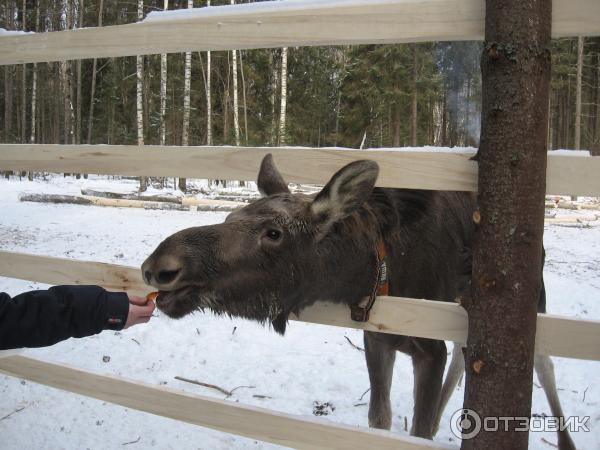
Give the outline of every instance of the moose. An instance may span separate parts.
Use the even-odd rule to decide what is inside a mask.
[[[385,249],[386,283],[390,295],[452,302],[468,291],[471,274],[471,243],[475,228],[473,214],[477,207],[475,195],[469,193],[379,188],[375,186],[380,168],[374,161],[357,160],[339,170],[316,196],[292,194],[269,153],[262,161],[257,182],[262,198],[230,214],[222,224],[184,229],[165,239],[142,265],[143,279],[158,290],[157,307],[171,318],[180,318],[195,311],[208,309],[217,314],[226,314],[270,324],[276,332],[284,335],[289,316],[316,302],[337,302],[356,309],[381,283],[381,247]],[[392,422],[390,394],[396,350],[411,356],[414,373],[414,409],[411,435],[432,439],[438,428],[441,414],[464,369],[461,347],[455,347],[446,379],[443,383],[447,354],[445,341],[364,331],[365,353],[371,388],[368,416],[369,426],[389,430]],[[552,363],[549,357],[537,355],[534,366],[549,400],[553,416],[563,416],[556,389]],[[575,448],[568,432],[559,432],[559,447],[563,450]],[[545,313],[545,294],[542,288],[538,310]]]

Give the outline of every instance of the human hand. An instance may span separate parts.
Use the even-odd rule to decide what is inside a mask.
[[[134,325],[145,323],[149,321],[155,308],[155,303],[153,301],[145,299],[147,298],[129,295],[129,310],[126,323],[123,329],[126,329]]]

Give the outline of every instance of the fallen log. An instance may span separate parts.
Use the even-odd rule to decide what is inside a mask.
[[[181,197],[176,197],[160,195],[148,195],[132,194],[109,192],[98,191],[90,189],[81,189],[81,194],[85,196],[100,197],[112,199],[138,200],[143,201],[152,201],[157,202],[176,203],[181,204]]]
[[[67,204],[76,204],[85,205],[92,204],[92,201],[83,197],[68,195],[42,194],[19,194],[19,200],[23,202],[39,202],[44,203]]]
[[[79,196],[48,194],[21,194],[19,197],[20,201],[25,201],[45,203],[77,204],[84,205],[90,205],[114,207],[140,208],[152,210],[175,210],[182,211],[229,212],[237,209],[245,205],[243,202],[230,202],[205,199],[190,199],[187,204],[141,200],[115,199],[91,196]]]

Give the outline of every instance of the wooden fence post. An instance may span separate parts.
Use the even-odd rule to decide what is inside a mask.
[[[474,244],[471,298],[465,305],[469,315],[469,332],[466,351],[466,387],[464,408],[472,410],[484,421],[486,417],[530,417],[537,305],[541,287],[542,249],[547,152],[546,139],[550,69],[551,2],[543,0],[486,0],[485,43],[482,58],[482,124],[481,143],[478,155],[480,220]],[[484,432],[485,428],[471,439],[463,439],[462,449],[528,449],[528,432],[515,432],[515,428],[524,425],[518,421],[501,422],[498,431]]]

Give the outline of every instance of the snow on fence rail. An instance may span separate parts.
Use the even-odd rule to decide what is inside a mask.
[[[462,149],[408,150],[379,149],[359,150],[332,148],[276,148],[254,147],[187,147],[107,145],[9,144],[0,144],[0,169],[20,171],[40,171],[138,176],[177,176],[189,178],[212,178],[242,180],[255,180],[261,160],[266,153],[272,153],[284,177],[291,182],[324,184],[339,169],[346,164],[357,159],[372,159],[380,164],[379,186],[402,188],[466,191],[477,191],[477,163],[471,160],[475,150]],[[548,157],[547,178],[547,193],[556,194],[600,196],[600,157],[557,155],[550,153]]]
[[[316,304],[302,311],[299,316],[292,316],[293,320],[389,333],[452,341],[465,345],[467,337],[467,313],[461,306],[454,303],[386,296],[378,297],[367,323],[351,321],[349,309],[343,305],[323,303]],[[98,284],[108,289],[129,291],[135,294],[144,295],[149,291],[142,278],[140,268],[101,263],[6,252],[0,252],[0,275],[51,284]],[[600,360],[600,321],[565,318],[538,313],[536,352],[549,355],[582,359]]]
[[[146,21],[133,24],[52,32],[16,35],[12,34],[0,37],[0,65],[91,58],[116,57],[190,51],[246,49],[325,45],[368,44],[461,40],[482,40],[484,35],[484,0],[331,0],[326,2],[318,0],[283,1],[203,8],[182,12],[153,13]],[[553,0],[552,37],[600,34],[600,2],[596,0]]]

